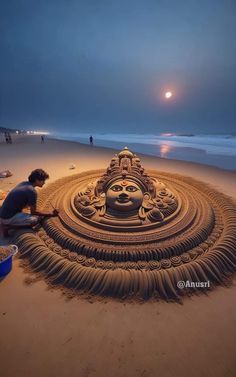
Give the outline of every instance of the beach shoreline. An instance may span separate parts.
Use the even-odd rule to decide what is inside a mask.
[[[120,150],[115,148],[96,146],[92,146],[75,141],[71,141],[59,140],[51,137],[47,138],[44,144],[41,144],[39,135],[16,135],[11,146],[4,143],[0,143],[0,159],[1,163],[0,168],[2,170],[7,169],[12,170],[13,174],[12,180],[18,179],[20,180],[36,167],[40,158],[41,167],[47,169],[46,163],[49,168],[49,175],[51,172],[51,181],[71,174],[89,170],[91,161],[93,165],[94,169],[106,168],[112,156]],[[233,183],[236,176],[236,170],[223,169],[215,166],[188,161],[173,159],[168,159],[141,153],[138,153],[143,162],[145,169],[155,169],[160,171],[173,172],[196,178],[210,184],[218,181],[215,176],[227,177],[229,183]],[[69,169],[69,165],[76,162],[76,168],[74,171]],[[234,190],[227,190],[230,194],[234,195]],[[52,167],[53,163],[56,164],[57,171]],[[1,179],[0,185],[4,185],[5,181]],[[34,157],[29,162],[29,156]],[[226,186],[222,185],[218,186],[223,188]],[[99,160],[97,158],[99,153]]]
[[[191,137],[182,135],[177,135],[165,136],[161,134],[159,135],[149,135],[129,134],[125,135],[115,134],[95,134],[94,139],[97,146],[116,149],[121,149],[127,144],[130,150],[134,151],[135,153],[164,158],[170,160],[176,160],[192,162],[213,166],[232,171],[236,170],[236,142],[234,136],[220,135],[192,135]],[[60,134],[54,134],[48,136],[58,140],[75,141],[88,145],[89,135],[85,137],[83,135],[79,136],[79,134]]]

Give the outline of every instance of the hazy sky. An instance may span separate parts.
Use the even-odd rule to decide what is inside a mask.
[[[66,131],[111,132],[166,132],[170,131],[187,132],[236,132],[236,0],[82,0],[1,0],[0,10],[0,125],[5,126]],[[169,101],[164,98],[165,90],[173,90],[173,96]]]

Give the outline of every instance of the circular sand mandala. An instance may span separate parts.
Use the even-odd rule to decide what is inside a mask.
[[[85,291],[96,294],[123,297],[130,296],[176,298],[187,291],[182,289],[181,282],[188,282],[192,292],[193,287],[223,282],[236,268],[236,208],[232,200],[202,183],[186,177],[151,170],[146,172],[143,168],[137,156],[126,148],[113,158],[107,170],[90,171],[61,179],[42,190],[39,199],[39,205],[45,209],[58,208],[60,212],[59,217],[46,220],[43,225],[36,233],[28,232],[18,234],[16,241],[19,246],[22,257],[27,257],[33,269],[37,271],[42,271],[51,283],[60,284],[73,289]]]

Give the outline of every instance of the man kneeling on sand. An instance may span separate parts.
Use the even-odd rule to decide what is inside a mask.
[[[29,227],[35,226],[43,217],[54,217],[58,215],[58,211],[55,209],[51,212],[43,212],[37,211],[37,192],[34,187],[43,187],[44,183],[50,177],[43,169],[37,169],[32,171],[27,181],[21,183],[16,186],[7,196],[0,210],[0,223],[2,227],[4,236],[8,236],[8,230],[12,228]],[[30,208],[30,213],[26,213],[22,212],[23,209],[28,207]]]

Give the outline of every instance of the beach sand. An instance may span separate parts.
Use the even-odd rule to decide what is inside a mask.
[[[211,292],[184,298],[182,305],[173,302],[157,301],[152,300],[144,303],[134,301],[128,302],[120,300],[80,297],[69,300],[58,290],[50,290],[43,279],[27,286],[25,279],[33,276],[24,271],[20,266],[20,261],[15,258],[13,271],[0,283],[0,354],[1,376],[48,377],[60,376],[65,377],[102,376],[125,377],[142,376],[183,377],[191,375],[193,377],[233,377],[236,373],[235,345],[236,325],[236,277],[230,287],[217,287]],[[45,144],[41,144],[39,136],[16,137],[12,145],[0,144],[0,170],[9,169],[13,174],[12,178],[0,179],[0,189],[7,191],[26,178],[32,170],[39,167],[44,169],[49,173],[51,182],[61,177],[93,169],[106,168],[115,151],[111,149],[92,147],[73,142],[60,141],[47,139]],[[209,183],[216,189],[236,199],[236,172],[229,171],[198,164],[139,155],[145,168],[181,174]],[[69,164],[76,164],[76,169],[70,171]]]

